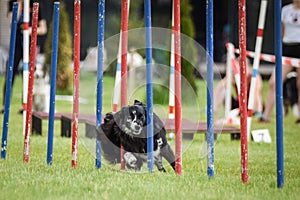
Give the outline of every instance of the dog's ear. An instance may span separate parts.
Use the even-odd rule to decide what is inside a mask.
[[[119,111],[114,114],[114,119],[118,125],[122,124],[123,122],[127,120],[127,118],[129,115],[129,106],[126,106],[122,107]]]
[[[134,101],[134,105],[143,106],[145,107],[145,103],[144,105],[141,101],[135,99]]]

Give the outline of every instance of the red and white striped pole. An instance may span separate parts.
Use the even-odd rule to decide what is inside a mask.
[[[119,43],[117,63],[116,70],[115,81],[114,90],[113,99],[113,103],[112,110],[115,114],[116,111],[117,113],[119,101],[120,97],[121,87],[121,52],[122,36],[122,32],[120,32],[120,36]]]
[[[251,127],[252,115],[254,100],[255,90],[256,86],[256,82],[260,61],[259,57],[261,52],[262,45],[265,20],[267,7],[267,0],[261,0],[260,10],[258,26],[256,41],[255,48],[254,60],[253,65],[251,82],[248,103],[248,107],[247,128],[247,135],[249,141]]]
[[[121,43],[122,41],[121,50],[121,107],[126,106],[127,104],[127,63],[128,43],[128,18],[129,4],[128,0],[122,0],[122,15],[121,26],[122,38]],[[121,158],[121,169],[125,169],[125,168],[124,155],[123,157],[124,151],[122,145],[120,150]]]
[[[242,182],[244,183],[248,183],[248,151],[247,128],[247,90],[246,67],[246,0],[239,0],[238,6],[239,8],[239,37],[240,59],[240,64],[241,84],[240,101],[239,105],[240,111],[241,136],[241,168],[242,166],[241,174]]]
[[[235,59],[234,52],[234,46],[232,43],[228,43],[226,44],[227,52],[226,69],[226,77],[227,83],[226,81],[225,106],[225,120],[228,120],[230,109],[231,111],[231,100],[232,82],[232,76],[233,60]]]
[[[282,56],[282,64],[285,65],[296,67],[300,67],[300,59],[298,58],[294,58]],[[274,63],[276,62],[276,58],[275,55],[267,54],[263,53],[259,55],[260,60],[261,60]],[[255,52],[251,51],[247,51],[247,56],[250,57],[254,58],[255,54]],[[235,49],[235,53],[239,54],[241,52],[237,49]]]
[[[26,116],[26,123],[24,139],[24,148],[23,161],[28,164],[29,160],[30,139],[31,122],[32,116],[32,105],[33,93],[34,77],[35,63],[36,57],[36,53],[37,33],[38,21],[39,3],[34,3],[33,5],[32,20],[32,32],[31,36],[30,57],[30,63],[29,67],[30,67],[28,91],[27,102],[28,102]]]
[[[30,8],[30,0],[24,0],[23,5],[23,51],[23,109],[23,136],[25,135],[26,123],[27,102],[28,90],[29,69],[29,32]]]
[[[239,65],[236,59],[233,59],[232,62],[232,67],[233,71],[236,84],[237,88],[238,95],[238,99],[240,99],[240,91],[241,93],[240,85],[241,79],[240,81],[241,76],[240,78],[240,72]]]
[[[121,27],[120,33],[119,44],[117,58],[117,63],[115,79],[114,91],[113,98],[113,103],[112,110],[113,112],[117,112],[120,98],[121,88],[121,60],[122,42],[122,29]],[[128,0],[128,14],[129,16],[130,1],[131,0]]]
[[[172,1],[172,26],[171,43],[171,49],[170,54],[171,52],[170,59],[170,72],[169,89],[169,119],[174,119],[175,113],[175,96],[174,92],[175,88],[174,73],[174,66],[175,62],[174,51],[174,1]]]
[[[74,76],[73,97],[73,104],[72,125],[72,167],[76,169],[77,163],[78,141],[78,123],[79,101],[79,94],[80,72],[80,42],[81,12],[81,1],[79,0],[75,0],[74,3]]]

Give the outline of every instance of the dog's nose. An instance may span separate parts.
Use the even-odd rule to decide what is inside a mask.
[[[140,126],[139,125],[135,125],[135,129],[138,130],[140,129]]]

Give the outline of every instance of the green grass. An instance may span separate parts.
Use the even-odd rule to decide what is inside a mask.
[[[240,141],[231,141],[229,135],[223,133],[215,143],[215,177],[210,180],[206,174],[207,162],[205,155],[205,142],[203,134],[197,134],[192,142],[186,141],[183,146],[183,176],[176,176],[171,168],[167,166],[168,173],[160,173],[156,171],[150,175],[144,169],[144,173],[122,172],[116,167],[111,167],[104,162],[100,171],[94,168],[94,142],[83,137],[84,125],[79,125],[79,132],[78,165],[76,169],[71,168],[71,139],[60,137],[60,123],[55,121],[55,128],[53,162],[52,166],[46,165],[47,139],[47,123],[43,123],[43,136],[31,135],[30,146],[30,161],[27,165],[22,162],[23,153],[22,116],[16,113],[21,106],[21,90],[22,80],[18,76],[14,88],[10,114],[7,156],[6,160],[0,159],[0,199],[142,199],[299,199],[300,193],[300,158],[298,154],[300,143],[298,125],[294,124],[295,119],[291,114],[284,118],[284,133],[285,183],[283,189],[276,189],[276,160],[275,121],[274,114],[272,124],[258,124],[253,119],[253,129],[269,128],[273,143],[268,144],[249,142],[249,184],[243,184],[241,180]],[[80,94],[86,101],[80,105],[80,113],[95,113],[95,91],[96,75],[84,73],[81,77],[81,84]],[[104,106],[103,113],[111,111],[112,90],[114,82],[112,78],[104,76]],[[185,116],[200,115],[201,121],[205,119],[204,109],[205,103],[205,92],[198,97],[199,105],[199,113],[195,112],[195,105],[183,105],[183,112]],[[72,112],[72,102],[64,101],[56,101],[56,112]],[[205,91],[205,85],[202,80],[197,82],[200,91]],[[0,127],[2,131],[3,115],[0,115]],[[2,90],[4,79],[1,75],[0,80]],[[167,109],[167,106],[163,105],[156,110]],[[268,85],[264,82],[264,92]],[[136,97],[144,94],[136,94]]]

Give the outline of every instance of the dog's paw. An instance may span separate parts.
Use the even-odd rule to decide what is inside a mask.
[[[126,152],[124,155],[124,159],[127,167],[130,169],[137,169],[137,159],[134,154],[130,153],[131,152]]]
[[[108,113],[105,115],[104,122],[105,123],[107,123],[113,119],[114,117],[112,113]]]

